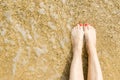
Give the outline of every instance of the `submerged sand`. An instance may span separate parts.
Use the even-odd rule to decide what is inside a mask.
[[[69,76],[69,71],[72,58],[71,33],[71,29],[78,23],[88,23],[95,27],[97,32],[97,50],[102,70],[103,74],[104,80],[119,80],[120,78],[120,22],[120,0],[0,0],[0,80],[68,80]],[[86,80],[87,76],[87,59],[88,55],[87,55],[85,47],[83,49],[83,60],[85,80]]]

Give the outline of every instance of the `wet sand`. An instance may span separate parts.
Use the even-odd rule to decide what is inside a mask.
[[[95,28],[97,32],[97,50],[102,70],[103,74],[104,80],[119,80],[120,78],[119,73],[120,75],[120,18],[120,1],[118,0],[23,0],[0,0],[0,80],[68,80],[69,78],[69,72],[70,66],[72,59],[71,33],[71,29],[78,23],[88,23],[95,27]],[[84,70],[85,80],[87,80],[87,58],[88,56],[85,47],[83,49],[83,64]]]

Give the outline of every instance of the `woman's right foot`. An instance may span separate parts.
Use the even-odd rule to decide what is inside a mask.
[[[88,24],[85,24],[84,28],[84,32],[85,36],[86,46],[88,50],[95,49],[96,47],[96,32],[94,28]]]
[[[77,51],[77,55],[79,52],[81,56],[82,52],[83,42],[84,33],[83,28],[83,26],[80,26],[79,23],[77,26],[73,28],[71,33],[72,35],[71,34],[73,48],[73,52],[76,53]]]

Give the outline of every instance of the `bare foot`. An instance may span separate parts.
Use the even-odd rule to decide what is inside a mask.
[[[84,29],[85,35],[86,45],[88,49],[95,48],[96,48],[96,32],[94,28],[88,24],[85,24]]]
[[[71,38],[72,36],[72,41],[73,49],[74,53],[78,53],[78,52],[82,54],[83,40],[84,35],[83,26],[81,25],[80,27],[79,23],[77,26],[73,28],[71,34],[72,34]]]

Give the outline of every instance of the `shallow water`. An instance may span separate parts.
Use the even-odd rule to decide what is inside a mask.
[[[120,5],[120,1],[118,0],[23,0],[0,0],[0,65],[0,80],[68,80],[69,75],[69,71],[72,58],[72,51],[71,40],[70,36],[71,30],[77,23],[89,23],[96,28],[97,34],[97,50],[103,74],[104,80],[119,80],[120,76],[119,77],[120,71],[120,62],[119,64],[120,58]],[[85,47],[83,49],[83,63],[85,79],[86,80],[87,72],[87,55]]]

